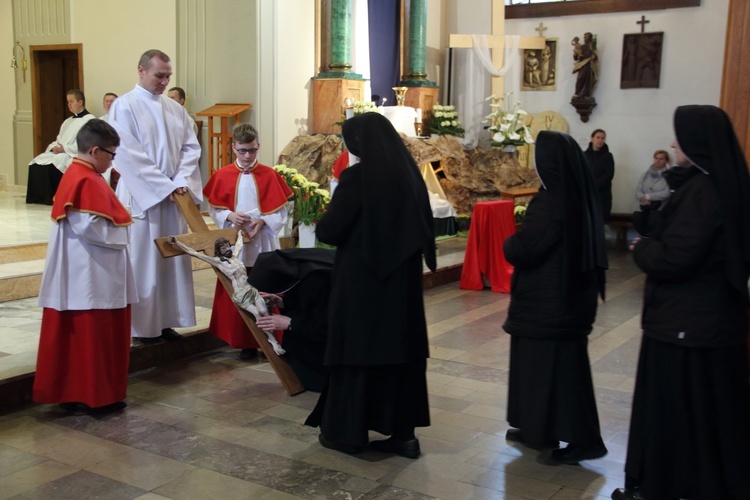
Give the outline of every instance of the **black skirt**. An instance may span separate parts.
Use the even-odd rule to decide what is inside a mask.
[[[429,408],[426,379],[426,359],[406,364],[373,366],[330,366],[329,382],[312,413],[305,423],[314,427],[320,426],[322,432],[330,441],[355,446],[367,446],[369,429],[387,435],[430,425]]]
[[[511,343],[508,406],[508,422],[513,427],[520,428],[526,441],[531,444],[542,445],[551,441],[562,441],[588,447],[602,442],[587,349],[587,337],[560,339],[541,339],[512,336]]]
[[[747,350],[739,347],[714,349],[704,348],[687,348],[663,342],[644,336],[641,347],[633,404],[626,465],[626,487],[638,487],[645,498],[662,499],[678,498],[701,499],[750,499],[750,391]]]

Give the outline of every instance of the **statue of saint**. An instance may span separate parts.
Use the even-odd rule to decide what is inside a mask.
[[[573,73],[577,73],[577,79],[573,99],[593,98],[593,91],[598,80],[598,58],[596,50],[596,40],[590,32],[584,33],[584,43],[580,45],[578,36],[572,40],[573,50],[574,66]]]
[[[238,232],[237,241],[233,248],[227,238],[218,238],[215,242],[215,252],[213,257],[199,252],[181,242],[173,235],[169,242],[189,255],[206,262],[216,268],[230,280],[233,289],[232,300],[237,306],[251,314],[256,318],[269,315],[268,307],[256,288],[252,287],[247,281],[247,273],[245,265],[238,257],[243,247],[243,239],[242,234]],[[285,354],[284,350],[270,331],[265,331],[268,341],[278,355]]]

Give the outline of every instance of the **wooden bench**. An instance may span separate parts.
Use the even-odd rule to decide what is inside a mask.
[[[633,213],[611,213],[604,223],[616,231],[616,236],[615,247],[619,250],[627,249],[627,234],[628,228],[633,227]]]

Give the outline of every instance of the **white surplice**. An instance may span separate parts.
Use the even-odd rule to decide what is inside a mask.
[[[280,249],[280,244],[278,235],[287,221],[288,214],[285,206],[279,210],[269,214],[260,214],[259,218],[264,220],[265,224],[254,238],[249,242],[243,245],[243,249],[239,257],[247,267],[252,267],[260,253]],[[259,205],[256,183],[253,178],[254,173],[240,174],[235,207],[237,213],[247,213],[258,209]],[[217,228],[227,228],[235,226],[227,219],[231,210],[218,210],[209,204],[209,212]]]
[[[162,95],[155,95],[136,84],[135,89],[114,101],[109,113],[109,122],[120,135],[121,143],[114,166],[121,176],[117,186],[117,196],[129,211],[134,221],[131,231],[130,253],[136,276],[139,300],[132,310],[132,336],[137,337],[159,337],[163,328],[195,326],[195,306],[190,256],[180,256],[167,259],[162,258],[154,243],[154,238],[187,233],[187,224],[175,203],[167,199],[177,188],[186,187],[196,204],[202,201],[199,161],[201,150],[187,114],[181,105]]]
[[[60,220],[59,224],[52,223],[43,276],[38,301],[39,306],[51,308],[59,311],[105,309],[120,309],[138,301],[135,280],[127,246],[129,230],[127,226],[115,226],[108,220],[100,216],[68,209],[66,217]]]
[[[55,141],[49,144],[45,151],[33,159],[29,164],[46,165],[52,164],[62,172],[65,172],[72,162],[73,157],[77,155],[78,151],[76,138],[78,133],[84,124],[88,121],[96,117],[90,113],[78,118],[73,116],[66,119],[61,126],[59,133]],[[50,150],[59,143],[64,149],[64,153],[54,153]]]

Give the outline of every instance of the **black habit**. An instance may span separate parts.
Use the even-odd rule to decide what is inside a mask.
[[[665,176],[673,192],[658,213],[652,237],[636,242],[633,259],[647,275],[642,318],[643,334],[634,395],[626,465],[626,489],[639,491],[645,498],[738,499],[750,497],[750,391],[747,352],[748,277],[750,273],[750,181],[745,160],[727,115],[714,106],[683,106],[676,109],[674,120],[676,140],[685,157],[683,165],[671,168]]]
[[[413,432],[414,427],[429,425],[429,411],[425,372],[428,344],[422,289],[422,254],[429,268],[435,270],[435,248],[432,216],[426,187],[415,163],[400,137],[388,120],[378,113],[366,113],[347,120],[342,129],[348,150],[362,161],[345,170],[327,211],[316,227],[319,240],[337,247],[329,309],[329,334],[324,362],[330,371],[329,383],[307,423],[314,426],[320,425],[322,434],[330,441],[360,447],[368,444],[368,429],[387,435]]]
[[[612,181],[614,176],[615,166],[613,156],[610,152],[607,144],[604,144],[601,149],[594,151],[592,143],[589,143],[588,149],[584,152],[591,170],[601,206],[602,217],[605,222],[611,213],[612,205]]]
[[[586,446],[601,445],[601,437],[587,350],[587,335],[591,332],[596,313],[598,293],[604,296],[604,271],[607,266],[601,215],[591,173],[582,152],[574,140],[565,134],[543,131],[538,136],[536,150],[536,166],[543,187],[530,203],[520,231],[506,240],[504,247],[505,257],[514,267],[508,316],[503,328],[512,335],[511,344],[508,408],[508,421],[512,427],[520,428],[525,442],[538,446],[560,441]]]

